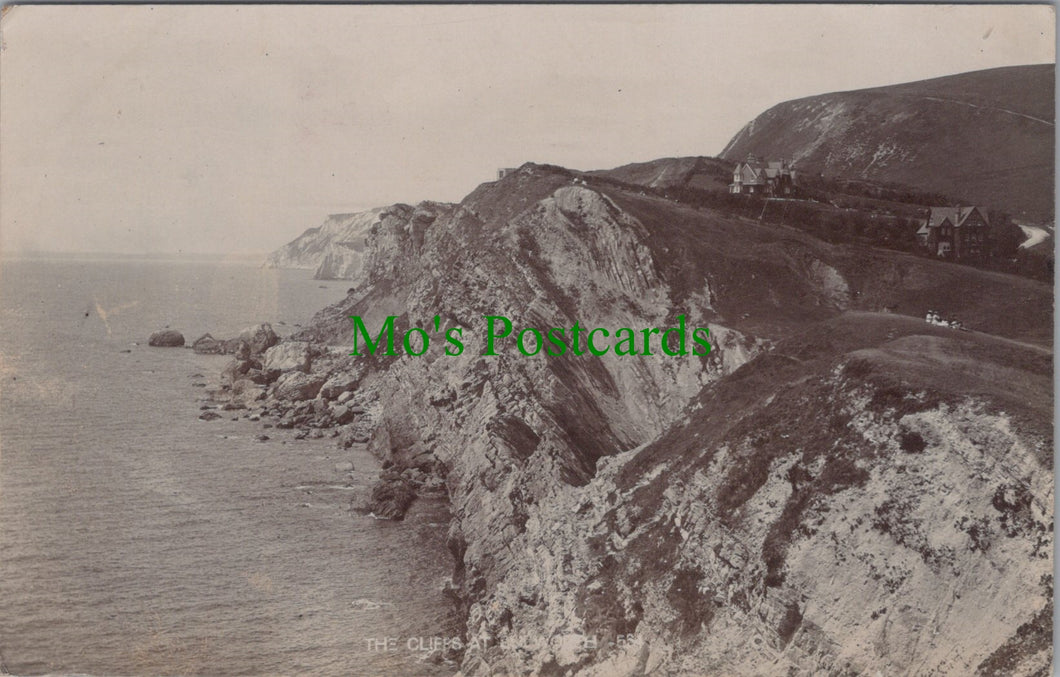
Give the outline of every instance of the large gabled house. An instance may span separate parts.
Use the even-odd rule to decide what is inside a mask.
[[[749,155],[746,160],[736,165],[733,174],[733,182],[729,185],[730,193],[737,194],[754,194],[770,196],[779,196],[790,195],[794,194],[795,171],[790,162],[786,160],[773,160],[761,161],[754,155]]]
[[[962,259],[973,259],[983,257],[987,250],[989,230],[989,221],[986,215],[978,206],[959,206],[957,207],[932,207],[930,215],[917,232],[918,241],[933,255],[945,258]]]

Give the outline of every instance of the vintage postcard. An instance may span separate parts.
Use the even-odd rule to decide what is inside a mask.
[[[559,676],[1044,675],[1053,674],[1054,467],[1055,15],[1051,5],[6,5],[0,32],[0,675],[554,675]]]

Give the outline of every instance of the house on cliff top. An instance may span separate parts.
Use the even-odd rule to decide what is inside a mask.
[[[760,161],[755,155],[750,154],[745,161],[738,163],[733,172],[733,181],[729,186],[730,193],[737,194],[754,194],[770,196],[784,196],[793,194],[796,175],[792,162],[783,159]]]
[[[957,259],[970,259],[981,258],[986,252],[989,230],[989,220],[981,208],[974,206],[959,206],[957,207],[932,207],[929,218],[923,222],[917,233],[918,242],[934,256]]]

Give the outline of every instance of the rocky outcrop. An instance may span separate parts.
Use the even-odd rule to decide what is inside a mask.
[[[705,391],[687,420],[647,447],[602,460],[596,476],[582,487],[556,486],[553,495],[528,507],[524,529],[505,551],[527,555],[511,559],[508,575],[468,611],[469,636],[479,640],[463,661],[466,674],[709,674],[754,675],[767,672],[825,674],[969,674],[999,661],[1026,675],[1049,669],[1048,632],[1030,633],[1024,625],[1042,617],[1051,600],[1052,487],[1048,424],[1016,432],[1012,421],[1028,414],[1015,400],[1005,404],[1011,415],[965,393],[963,385],[938,388],[942,371],[919,363],[922,346],[914,320],[858,316],[831,323],[822,330],[859,335],[839,350],[856,348],[880,328],[896,337],[881,352],[858,350],[807,362],[792,340]],[[1048,377],[1032,369],[1021,375],[1035,382],[1038,398],[1048,399]],[[913,361],[894,377],[895,361]],[[949,355],[976,350],[953,345]]]
[[[527,164],[455,205],[397,205],[380,211],[367,239],[361,279],[345,300],[319,313],[307,329],[265,353],[260,367],[268,385],[253,384],[249,363],[228,390],[254,393],[253,411],[302,437],[330,428],[342,447],[366,441],[386,469],[372,496],[355,499],[356,508],[399,519],[418,493],[444,488],[452,508],[453,585],[467,620],[464,674],[652,674],[789,672],[969,673],[981,665],[1038,665],[1040,645],[1019,628],[1042,615],[1048,587],[1051,481],[1048,469],[1051,353],[1020,342],[929,327],[915,298],[951,275],[987,275],[910,257],[829,246],[801,234],[684,207],[559,168]],[[508,342],[497,355],[484,355],[484,315],[504,315],[517,327],[671,327],[681,315],[689,325],[710,327],[710,355],[522,355]],[[374,335],[390,315],[398,332],[421,326],[439,343],[450,328],[462,332],[463,351],[352,357],[354,314]],[[990,296],[954,295],[969,317],[988,317],[1021,341],[1038,335],[1043,318],[996,322],[1011,310]],[[989,279],[1037,309],[1052,300],[1044,284]],[[874,312],[882,306],[909,310],[917,319]]]
[[[292,268],[306,268],[316,270],[315,279],[353,279],[359,274],[366,246],[365,240],[371,229],[378,221],[381,208],[361,212],[330,215],[321,226],[309,229],[296,239],[269,255],[265,265],[269,267]]]
[[[275,332],[270,324],[263,323],[245,328],[236,339],[247,344],[252,355],[260,355],[270,348],[276,345],[279,341],[279,337]]]
[[[231,354],[244,357],[252,355],[259,356],[267,350],[278,343],[280,339],[268,322],[245,328],[238,336],[225,340],[218,340],[208,333],[197,339],[192,345],[194,351],[201,354]]]
[[[182,347],[185,342],[184,336],[179,331],[168,329],[153,333],[149,338],[149,346],[156,347]]]
[[[309,373],[313,357],[316,352],[308,342],[290,341],[269,348],[264,355],[263,367],[265,371],[276,376],[282,373],[293,371]]]
[[[192,348],[196,353],[203,354],[222,354],[225,349],[225,342],[215,339],[211,334],[207,333],[197,339],[192,344]]]

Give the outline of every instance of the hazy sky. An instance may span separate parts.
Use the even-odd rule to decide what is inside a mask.
[[[332,213],[427,199],[457,201],[501,168],[533,160],[589,170],[668,156],[717,154],[741,126],[773,104],[800,96],[909,81],[984,68],[1054,61],[1054,14],[1048,6],[633,6],[20,6],[4,13],[0,62],[0,249],[123,252],[263,252],[276,248]]]

